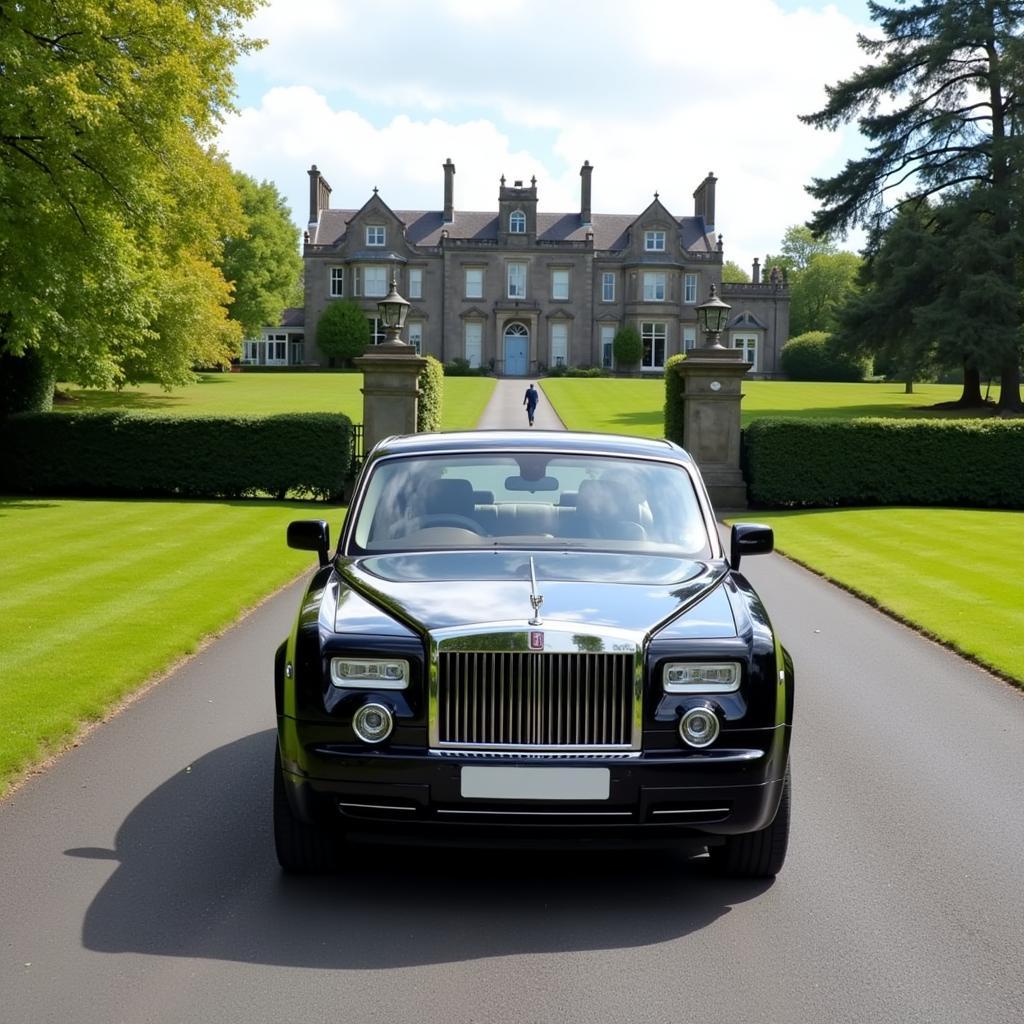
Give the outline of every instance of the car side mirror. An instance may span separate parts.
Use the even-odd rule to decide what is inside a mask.
[[[329,527],[327,522],[323,520],[303,520],[291,522],[287,528],[287,542],[288,546],[295,549],[317,551],[319,558],[319,562],[321,566],[328,564],[329,536]]]
[[[730,563],[732,570],[738,570],[743,555],[751,555],[771,553],[774,548],[774,537],[772,528],[761,524],[743,523],[733,525],[731,530]]]

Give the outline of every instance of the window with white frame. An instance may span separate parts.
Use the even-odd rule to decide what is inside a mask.
[[[481,364],[482,352],[482,323],[478,321],[466,321],[464,327],[464,347],[465,357],[471,368],[479,368]]]
[[[471,298],[478,299],[483,297],[483,288],[484,270],[481,268],[466,268],[465,273],[465,298]]]
[[[601,354],[601,366],[606,369],[611,369],[613,365],[613,348],[615,329],[614,325],[601,325],[600,330]]]
[[[683,298],[685,304],[697,304],[698,288],[698,274],[688,273],[684,275],[684,293]]]
[[[352,292],[353,296],[362,296],[362,269],[358,266],[352,267]]]
[[[508,289],[507,294],[510,299],[526,299],[526,263],[509,263],[507,273]]]
[[[611,302],[615,301],[615,272],[604,272],[602,275],[602,293],[601,297],[603,302]]]
[[[243,348],[242,362],[247,363],[256,362],[258,357],[258,342],[254,341],[243,341]]]
[[[370,343],[377,346],[386,340],[386,331],[382,320],[378,317],[367,317],[370,327],[371,336]]]
[[[758,338],[757,334],[749,333],[751,334],[732,334],[732,348],[741,350],[743,361],[752,363],[752,369],[757,370],[758,368],[757,356],[758,344]]]
[[[408,299],[422,299],[422,289],[423,271],[419,268],[410,268],[408,272]]]
[[[366,228],[366,244],[369,246],[380,247],[385,245],[386,239],[386,231],[384,225],[368,225]]]
[[[682,328],[683,352],[687,352],[696,348],[696,327],[692,325],[684,325]]]
[[[570,272],[566,269],[556,269],[552,271],[551,294],[552,300],[560,301],[567,301],[569,298],[569,284]]]
[[[550,361],[550,366],[567,366],[568,334],[568,324],[563,321],[553,321],[550,325],[550,344],[551,348]]]
[[[649,230],[645,232],[645,250],[653,252],[661,252],[665,251],[666,243],[666,234],[664,230]]]
[[[509,232],[515,234],[526,233],[526,214],[521,210],[514,210],[509,217]]]
[[[422,349],[423,329],[423,321],[419,320],[410,320],[408,323],[408,341],[418,355]]]
[[[388,293],[387,268],[382,266],[368,266],[363,269],[363,276],[364,294],[368,297],[385,297]]]
[[[665,301],[666,295],[666,274],[658,272],[644,272],[643,277],[643,300],[646,302],[661,302]]]
[[[641,364],[642,369],[660,369],[664,367],[667,330],[667,324],[663,322],[641,322],[642,355]]]
[[[344,294],[344,267],[330,267],[330,297],[342,297]]]

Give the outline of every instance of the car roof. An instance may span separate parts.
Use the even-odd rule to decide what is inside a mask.
[[[476,430],[472,431],[429,433],[388,437],[380,442],[372,452],[373,459],[386,455],[443,453],[506,450],[525,450],[595,453],[621,456],[669,458],[682,462],[692,463],[690,456],[679,446],[667,440],[593,432],[528,430]]]

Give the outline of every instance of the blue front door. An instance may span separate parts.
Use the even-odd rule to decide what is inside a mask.
[[[504,373],[510,376],[526,376],[528,372],[528,358],[529,338],[525,328],[521,325],[514,324],[505,333]]]

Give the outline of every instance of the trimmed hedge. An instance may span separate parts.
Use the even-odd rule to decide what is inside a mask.
[[[685,354],[679,353],[672,356],[666,361],[664,370],[665,392],[664,421],[664,437],[682,446],[684,429],[683,379],[675,368],[686,359]]]
[[[55,378],[36,351],[30,348],[23,355],[15,357],[6,351],[0,350],[0,420],[15,414],[29,412],[50,412],[53,404]]]
[[[278,497],[306,495],[327,499],[339,497],[354,474],[352,422],[342,414],[302,413],[255,417],[233,416],[183,416],[107,411],[27,414],[13,417],[0,426],[0,492],[68,496],[137,496],[236,497],[268,494]]]
[[[444,367],[435,357],[426,356],[427,364],[418,378],[420,393],[417,406],[417,432],[435,432],[441,430],[444,386]]]
[[[750,503],[763,507],[809,507],[887,505],[949,506],[1024,509],[1024,421],[871,419],[855,420],[763,420],[754,421],[744,432],[744,469]]]
[[[786,342],[780,354],[780,366],[790,380],[798,381],[850,382],[863,380],[871,371],[870,360],[849,355],[836,349],[828,332],[812,331],[794,337]]]

